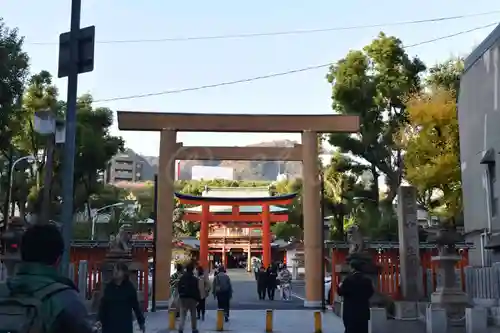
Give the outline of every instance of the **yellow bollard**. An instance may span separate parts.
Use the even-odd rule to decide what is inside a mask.
[[[169,310],[169,330],[175,330],[176,328],[176,310]]]
[[[319,311],[315,311],[314,314],[314,333],[322,333],[322,321],[321,312]]]
[[[273,310],[266,310],[266,317],[265,328],[265,332],[272,332],[273,330]]]
[[[224,310],[220,309],[218,311],[217,309],[216,327],[216,331],[223,331],[224,327]]]

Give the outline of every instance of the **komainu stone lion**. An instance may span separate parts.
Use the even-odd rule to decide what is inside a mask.
[[[347,241],[349,245],[349,254],[359,253],[363,251],[364,251],[364,240],[359,226],[357,225],[351,225],[347,230]]]
[[[110,250],[112,251],[116,251],[127,252],[131,250],[131,242],[132,234],[131,236],[132,230],[131,225],[127,224],[123,224],[120,228],[116,236],[110,238]]]

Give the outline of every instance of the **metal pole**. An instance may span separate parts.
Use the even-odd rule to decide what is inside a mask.
[[[55,134],[50,134],[47,139],[47,153],[44,173],[44,177],[43,198],[41,210],[41,218],[36,222],[41,224],[48,223],[50,217],[51,197],[51,193],[53,170],[53,157],[55,146]]]
[[[92,215],[91,222],[91,240],[95,240],[95,227],[97,216],[97,211],[93,217]]]
[[[320,173],[321,195],[321,217],[322,221],[321,224],[321,243],[322,245],[321,249],[322,265],[321,269],[322,283],[322,299],[321,308],[324,313],[326,311],[325,288],[325,267],[324,263],[325,259],[325,233],[324,229],[325,211],[325,206],[324,183],[324,177],[323,173]]]
[[[65,243],[65,249],[61,264],[61,271],[64,275],[68,275],[68,271],[70,257],[69,256],[71,246],[73,219],[74,172],[75,143],[76,131],[76,114],[77,100],[78,78],[78,37],[80,28],[81,0],[72,0],[71,11],[70,46],[70,58],[68,78],[67,103],[67,108],[65,120],[65,139],[62,182],[63,186],[62,191],[63,197],[61,221],[63,224],[63,235]]]
[[[28,155],[20,158],[14,161],[11,166],[9,172],[10,170],[9,183],[8,193],[7,204],[7,217],[13,217],[15,208],[15,205],[13,210],[11,207],[12,197],[12,190],[14,179],[15,168],[18,163],[24,160],[29,159],[34,159],[34,157],[30,155]]]
[[[157,220],[158,212],[157,208],[158,200],[158,175],[155,175],[154,180],[154,201],[153,210],[154,208],[153,215],[154,220],[153,235],[153,260],[152,283],[152,302],[151,311],[156,313],[156,263],[157,257],[156,252],[157,230]]]

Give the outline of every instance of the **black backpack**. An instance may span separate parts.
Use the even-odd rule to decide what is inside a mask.
[[[30,293],[24,293],[10,294],[9,296],[0,298],[0,333],[43,333],[47,331],[42,316],[42,307],[44,302],[54,295],[64,290],[73,289],[69,286],[58,282],[54,282],[44,286]]]
[[[179,281],[178,286],[178,293],[180,298],[192,298],[196,295],[196,291],[198,287],[198,279],[193,275],[187,274],[183,274]]]

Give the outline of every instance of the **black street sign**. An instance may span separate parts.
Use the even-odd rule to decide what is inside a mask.
[[[80,29],[78,35],[78,45],[77,60],[78,72],[79,74],[93,71],[94,67],[95,34],[95,26],[90,26],[85,28]],[[67,32],[60,35],[59,42],[59,51],[58,78],[67,77],[69,73],[70,59],[70,32]]]

